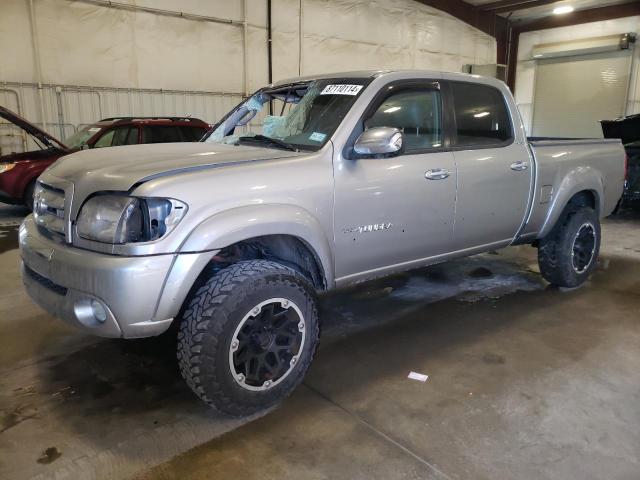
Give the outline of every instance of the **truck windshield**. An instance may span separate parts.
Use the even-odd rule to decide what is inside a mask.
[[[269,88],[261,89],[226,115],[214,128],[204,142],[254,145],[293,150],[318,150],[327,142],[355,101],[362,92],[370,80],[356,78],[315,80],[300,82]]]

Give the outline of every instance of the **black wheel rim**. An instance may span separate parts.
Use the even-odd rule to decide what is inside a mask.
[[[585,272],[592,263],[595,251],[596,243],[596,236],[595,229],[591,223],[585,223],[580,228],[576,234],[573,245],[572,252],[572,264],[575,271],[580,274]]]
[[[242,387],[251,390],[266,390],[280,383],[295,367],[304,343],[305,331],[305,322],[299,307],[289,300],[278,298],[262,302],[247,313],[236,329],[230,345],[229,356],[230,367],[235,380]]]

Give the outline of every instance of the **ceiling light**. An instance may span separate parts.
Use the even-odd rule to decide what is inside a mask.
[[[397,106],[392,107],[388,108],[383,111],[385,113],[392,113],[397,111],[401,109],[401,107]]]
[[[474,117],[477,118],[482,118],[487,116],[490,115],[490,112],[485,112],[487,111],[479,113],[478,114],[474,114]]]
[[[564,5],[566,6],[561,6],[554,8],[553,13],[554,14],[558,15],[570,13],[574,11],[574,7],[573,7],[569,5]]]

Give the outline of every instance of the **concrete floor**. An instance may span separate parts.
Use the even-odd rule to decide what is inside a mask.
[[[174,358],[174,340],[170,335],[139,341],[92,339],[49,317],[24,296],[18,275],[17,224],[24,210],[0,207],[0,400],[0,479],[42,478],[235,479],[442,479],[640,479],[640,215],[628,213],[605,223],[603,251],[599,268],[589,283],[576,291],[550,289],[538,276],[534,248],[512,248],[386,279],[322,298],[323,339],[317,358],[302,386],[282,406],[264,417],[240,421],[214,417],[181,383]],[[410,370],[430,375],[425,383],[406,378]]]

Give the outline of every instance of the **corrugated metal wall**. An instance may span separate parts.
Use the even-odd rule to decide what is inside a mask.
[[[42,90],[45,106],[45,122],[32,122],[62,140],[83,127],[103,118],[118,116],[149,116],[164,115],[187,116],[200,118],[208,122],[214,122],[242,100],[241,92],[234,93],[140,89],[121,89],[104,87],[43,85]],[[37,84],[32,84],[0,82],[0,104],[28,119],[39,118],[38,89]],[[22,151],[25,145],[25,138],[19,129],[11,125],[0,121],[0,152]],[[35,147],[29,138],[27,147]]]

